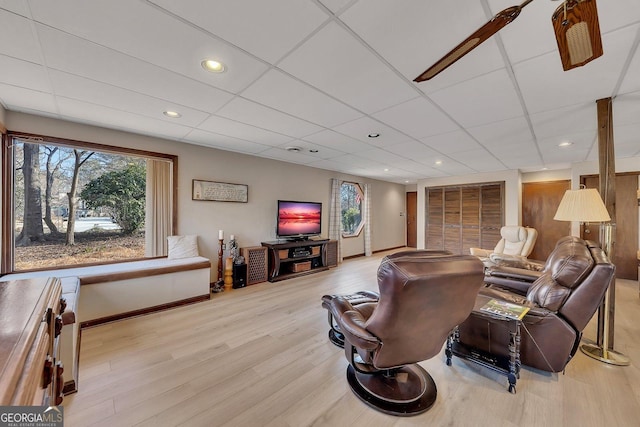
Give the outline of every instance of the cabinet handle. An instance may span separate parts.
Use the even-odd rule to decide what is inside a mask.
[[[59,314],[55,319],[55,324],[54,337],[58,337],[60,334],[62,330],[63,326],[63,321],[61,316]]]
[[[54,365],[53,362],[53,358],[49,355],[47,355],[47,356],[44,363],[43,374],[43,382],[42,386],[43,388],[47,388],[51,383],[53,379],[53,369]]]

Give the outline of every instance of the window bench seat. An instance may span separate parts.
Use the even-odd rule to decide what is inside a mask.
[[[57,277],[61,279],[63,289],[62,296],[68,303],[63,317],[63,327],[61,339],[61,357],[65,370],[65,393],[77,391],[79,344],[80,346],[80,328],[88,327],[181,305],[205,300],[210,298],[210,259],[198,256],[178,259],[158,258],[120,263],[11,274],[0,277],[1,281],[17,280],[38,277]]]

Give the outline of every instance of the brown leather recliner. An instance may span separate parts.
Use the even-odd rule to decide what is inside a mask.
[[[417,362],[428,359],[438,354],[451,330],[468,316],[472,309],[483,278],[483,264],[474,256],[436,254],[430,255],[407,254],[387,257],[381,262],[377,273],[380,298],[378,302],[352,306],[347,299],[337,296],[323,301],[323,305],[328,307],[345,338],[344,347],[349,364],[347,378],[352,391],[367,404],[383,412],[394,415],[413,415],[424,412],[432,406],[436,398],[436,387],[432,378]],[[369,307],[361,311],[362,306]]]
[[[593,316],[603,300],[606,290],[615,278],[615,267],[610,261],[603,250],[592,242],[573,237],[558,244],[547,260],[542,274],[529,288],[525,297],[517,293],[490,287],[481,289],[480,295],[530,306],[530,310],[522,320],[520,352],[520,361],[524,365],[550,372],[561,372],[577,351],[583,330]],[[509,334],[508,327],[504,321],[493,321],[482,316],[472,315],[459,326],[459,342],[469,348],[504,357],[508,356]]]

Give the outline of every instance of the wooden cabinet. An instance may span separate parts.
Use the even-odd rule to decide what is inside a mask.
[[[64,308],[61,302],[61,284],[58,278],[42,278],[35,279],[0,282],[0,406],[33,405],[57,406],[62,402],[63,370],[59,358],[59,339],[62,328],[62,320],[60,315]]]
[[[268,280],[273,282],[316,272],[328,270],[331,259],[327,259],[327,246],[332,242],[327,239],[325,240],[285,241],[280,241],[262,242],[262,246],[267,248],[269,256],[268,263],[269,269]]]

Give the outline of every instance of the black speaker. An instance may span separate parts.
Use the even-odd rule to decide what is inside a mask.
[[[247,283],[247,263],[241,264],[233,264],[232,271],[233,285],[231,286],[235,289],[245,287]]]

